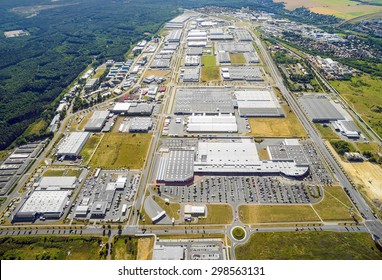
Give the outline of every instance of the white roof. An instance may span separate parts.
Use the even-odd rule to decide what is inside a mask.
[[[40,213],[61,213],[65,205],[68,200],[68,197],[71,191],[64,191],[58,190],[56,191],[34,191],[30,196],[19,211],[20,214],[25,213],[35,213],[33,212]]]
[[[54,176],[50,177],[42,177],[39,183],[39,187],[43,188],[52,187],[69,188],[73,188],[75,187],[75,183],[77,178],[73,176]]]
[[[57,154],[68,155],[75,155],[75,156],[79,154],[83,146],[89,137],[91,135],[87,132],[73,132],[62,141],[58,150]]]
[[[248,90],[246,91],[235,91],[235,95],[238,101],[238,105],[240,109],[240,107],[261,108],[280,108],[281,106],[277,100],[276,97],[273,92],[272,92],[268,90]]]
[[[237,127],[236,120],[235,116],[189,116],[189,122],[187,126],[187,131],[192,132],[237,132],[238,128]]]
[[[128,111],[131,105],[132,104],[128,103],[119,102],[118,104],[117,102],[113,108],[113,111]]]

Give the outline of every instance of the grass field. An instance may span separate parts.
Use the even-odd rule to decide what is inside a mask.
[[[7,155],[9,151],[10,150],[1,150],[0,153],[0,161],[4,159]]]
[[[51,260],[55,259],[60,260],[96,260],[104,258],[106,253],[105,248],[101,249],[100,245],[104,240],[100,237],[73,236],[69,237],[59,236],[50,237],[36,236],[31,237],[8,237],[0,238],[0,259],[4,260],[9,259],[36,260]]]
[[[92,135],[91,135],[81,151],[80,154],[82,156],[84,165],[85,164],[87,164],[95,149],[101,140],[102,138],[102,134],[94,134]]]
[[[6,197],[0,197],[0,206],[8,199]]]
[[[101,68],[103,69],[100,69],[96,72],[92,78],[99,78],[105,73],[107,69],[105,68]]]
[[[354,220],[351,215],[349,209],[352,204],[340,186],[328,186],[324,188],[324,199],[320,203],[312,205],[323,221],[327,222],[332,221],[346,221],[353,222]],[[353,209],[355,216],[358,220],[362,219],[357,212]]]
[[[333,128],[329,127],[330,126],[324,127],[323,125],[316,123],[315,125],[318,130],[323,138],[329,140],[338,140],[341,138],[331,129]]]
[[[166,210],[166,215],[170,217],[170,219],[174,218],[175,220],[179,219],[179,215],[178,211],[180,211],[180,204],[178,203],[174,203],[166,204],[164,200],[157,196],[155,196],[154,195],[155,201],[165,212]]]
[[[382,78],[374,78],[369,75],[364,75],[359,77],[353,77],[351,81],[331,81],[332,86],[342,95],[355,110],[356,112],[360,114],[365,121],[377,132],[379,136],[382,136],[382,96],[380,91],[382,83]]]
[[[89,166],[96,169],[97,167],[109,169],[127,168],[134,169],[138,169],[143,168],[147,153],[147,151],[151,141],[152,134],[132,134],[110,133],[106,133],[103,138],[95,153],[90,161]]]
[[[303,6],[309,9],[313,12],[322,14],[333,15],[345,19],[351,19],[357,17],[382,11],[382,6],[375,6],[367,4],[380,3],[379,0],[375,0],[367,1],[367,3],[360,3],[356,1],[346,0],[335,0],[337,1],[329,0],[275,0],[275,2],[286,2],[286,9],[292,10]]]
[[[82,172],[82,170],[80,169],[49,169],[44,172],[43,176],[51,177],[52,176],[74,176],[78,178]]]
[[[40,119],[40,120],[33,123],[25,130],[24,135],[25,136],[36,135],[40,135],[41,133],[41,131],[43,131],[48,127],[48,123],[43,119]]]
[[[239,208],[239,216],[241,221],[246,224],[261,223],[266,223],[289,222],[320,222],[319,217],[315,213],[311,206],[305,205],[240,205]]]
[[[300,260],[298,259],[317,260],[378,260],[382,259],[382,252],[378,250],[374,242],[371,238],[369,233],[325,232],[279,232],[275,233],[257,233],[253,234],[247,243],[237,247],[235,251],[236,259],[241,260],[253,260],[258,259],[271,260],[275,259],[284,260]]]
[[[219,81],[221,80],[220,73],[220,68],[217,66],[203,66],[201,70],[201,81],[204,82],[215,81]]]
[[[245,60],[244,54],[240,53],[236,53],[234,54],[230,54],[231,64],[242,65],[247,63],[246,58]]]
[[[216,56],[214,55],[206,55],[202,56],[201,61],[201,65],[202,63],[205,67],[209,67],[216,66]]]
[[[306,137],[306,133],[300,122],[297,118],[295,114],[290,109],[288,105],[283,105],[286,116],[285,118],[249,118],[248,120],[250,124],[251,129],[251,133],[247,134],[256,137],[300,137],[298,138]]]
[[[233,217],[232,207],[230,205],[224,204],[210,204],[208,205],[207,206],[207,217],[205,218],[199,218],[198,220],[198,224],[228,224],[232,223]]]
[[[93,114],[93,112],[88,113],[86,116],[85,116],[81,122],[78,127],[79,130],[83,130],[88,121],[91,117]]]
[[[148,260],[152,259],[152,254],[153,250],[154,240],[152,237],[140,237],[124,236],[114,238],[113,248],[111,256],[112,260]]]

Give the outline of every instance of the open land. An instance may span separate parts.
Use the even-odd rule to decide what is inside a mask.
[[[113,247],[112,260],[147,260],[151,259],[153,250],[154,239],[151,237],[143,237],[123,236],[119,236],[114,239]]]
[[[151,140],[152,134],[129,134],[127,135],[119,133],[109,133],[105,134],[101,142],[91,160],[89,164],[92,167],[97,167],[111,169],[123,168],[138,169],[143,167],[149,145]]]
[[[274,233],[257,233],[253,234],[247,243],[236,248],[236,259],[242,260],[259,259],[266,259],[270,260],[275,259],[284,260],[301,259],[318,259],[357,260],[378,260],[382,259],[382,252],[378,250],[375,244],[368,233],[348,233],[326,232],[276,232]]]
[[[102,139],[102,135],[100,134],[92,134],[89,138],[83,149],[81,150],[80,155],[82,156],[83,162],[83,163],[87,164],[93,154],[94,151],[101,140]]]
[[[42,237],[44,236],[35,237],[8,237],[0,238],[0,258],[3,260],[9,259],[10,260],[54,260],[97,260],[102,258],[104,250],[100,245],[104,240],[100,237],[90,237],[78,236],[74,237],[56,236]]]

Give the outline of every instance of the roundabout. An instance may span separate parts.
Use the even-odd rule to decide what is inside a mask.
[[[245,239],[247,234],[246,233],[245,229],[243,227],[237,226],[233,228],[232,227],[231,233],[232,237],[237,241],[241,241]]]

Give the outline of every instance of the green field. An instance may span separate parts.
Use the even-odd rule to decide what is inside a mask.
[[[205,218],[201,217],[198,220],[198,224],[228,224],[232,223],[233,217],[232,207],[230,205],[224,204],[210,204],[208,205],[207,206],[207,215]]]
[[[335,133],[331,127],[327,126],[325,127],[321,124],[316,123],[315,125],[318,130],[323,138],[329,140],[337,140],[341,138]]]
[[[95,168],[115,169],[122,168],[138,169],[143,168],[147,153],[151,140],[153,134],[134,134],[112,133],[106,133],[93,156],[89,164],[90,167]]]
[[[353,77],[351,81],[331,81],[332,86],[340,93],[363,119],[377,132],[379,136],[382,136],[382,95],[380,90],[382,85],[382,79],[368,75],[364,75],[357,77]]]
[[[82,170],[80,169],[49,169],[44,172],[43,176],[51,177],[54,176],[74,176],[78,178],[82,172]]]
[[[102,68],[104,69],[99,69],[93,76],[92,78],[100,78],[107,70],[107,68]]]
[[[313,205],[314,208],[323,221],[327,222],[332,221],[341,221],[354,222],[354,219],[352,217],[351,212],[353,212],[357,220],[361,220],[361,218],[356,211],[354,212],[349,210],[352,205],[350,201],[345,193],[340,186],[329,186],[324,188],[324,199],[319,203]]]
[[[236,259],[241,260],[253,260],[257,259],[272,260],[276,259],[281,260],[322,260],[382,260],[382,252],[378,250],[374,242],[371,238],[369,233],[327,232],[313,232],[286,232],[264,233],[256,233],[252,235],[249,241],[245,244],[237,247],[235,251]]]
[[[152,258],[152,255],[154,239],[151,237],[142,237],[124,236],[120,236],[115,238],[112,246],[112,250],[111,259],[114,260],[148,260]]]
[[[93,260],[104,259],[106,255],[106,247],[101,248],[100,245],[103,240],[101,237],[96,237],[74,236],[69,237],[59,236],[50,237],[36,236],[31,237],[8,237],[0,238],[0,259],[5,260],[74,260]]]
[[[221,80],[220,75],[220,68],[217,66],[203,66],[201,70],[201,80],[202,82],[217,81]]]
[[[101,140],[102,136],[101,134],[94,134],[90,136],[80,153],[81,156],[83,160],[83,164],[87,164],[91,157],[95,149]]]
[[[302,222],[320,222],[319,217],[315,213],[311,206],[305,205],[240,205],[239,208],[239,217],[242,222],[246,224],[261,223],[268,223],[289,222],[293,223]]]
[[[209,67],[216,66],[216,56],[214,55],[204,55],[206,56],[202,56],[201,61],[201,62],[205,67]]]
[[[230,54],[231,64],[242,65],[246,64],[247,61],[246,60],[243,53],[237,53],[233,54]]]

